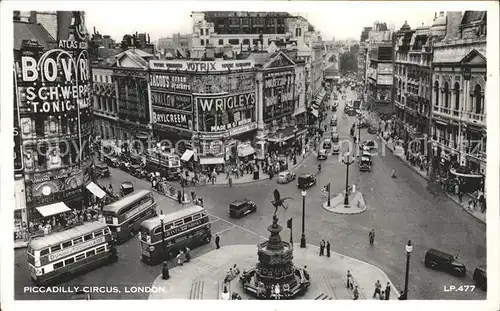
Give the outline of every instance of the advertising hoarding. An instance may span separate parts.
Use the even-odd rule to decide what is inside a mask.
[[[176,94],[165,92],[151,91],[151,103],[153,106],[177,110],[188,112],[192,112],[193,110],[191,95]]]
[[[149,65],[151,70],[167,70],[189,72],[217,72],[235,70],[243,70],[252,69],[254,66],[254,60],[227,60],[205,61],[176,60],[150,60]]]

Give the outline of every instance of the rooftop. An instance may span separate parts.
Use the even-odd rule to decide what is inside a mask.
[[[14,43],[13,41],[14,50],[20,50],[23,40],[35,40],[46,50],[56,47],[56,41],[42,25],[19,21],[14,21],[13,25],[14,37]]]

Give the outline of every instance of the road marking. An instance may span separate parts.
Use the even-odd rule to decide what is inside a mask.
[[[235,227],[253,234],[259,236],[260,238],[267,239],[266,237],[262,236],[259,234],[255,232],[243,227],[231,222],[217,216],[216,215],[209,212],[207,213],[213,217],[217,218],[217,219],[232,225],[233,227],[231,228],[234,228]]]
[[[234,225],[230,227],[216,233],[214,234],[219,235],[224,232],[232,229],[236,227]]]

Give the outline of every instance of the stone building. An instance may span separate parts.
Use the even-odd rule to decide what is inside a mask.
[[[434,43],[433,68],[432,84],[433,88],[432,100],[433,116],[431,127],[433,146],[433,153],[440,173],[446,174],[459,168],[482,180],[481,176],[486,174],[486,105],[485,101],[486,83],[486,11],[467,11],[463,12],[448,12],[446,17],[442,11],[433,24],[439,23],[444,32],[444,38],[440,41]]]

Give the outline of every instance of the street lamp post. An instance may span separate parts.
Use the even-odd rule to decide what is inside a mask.
[[[160,175],[161,176],[162,169],[161,164],[162,152],[164,151],[165,147],[166,146],[162,146],[160,142],[157,143],[158,154],[159,164],[158,164]]]
[[[306,192],[304,189],[301,193],[302,197],[302,230],[300,246],[301,248],[305,248],[306,246],[305,227],[305,208],[306,196]]]
[[[408,298],[408,287],[409,271],[410,261],[410,257],[413,247],[411,243],[411,240],[409,240],[407,245],[405,246],[405,250],[407,255],[406,268],[405,282],[404,291],[404,299],[402,300],[407,300]]]
[[[362,118],[360,114],[358,117],[358,144],[361,144],[361,135],[360,137],[361,133],[360,135],[361,131],[361,120]]]
[[[163,213],[163,211],[160,211],[160,215],[159,216],[161,224],[162,240],[161,252],[161,256],[160,258],[162,261],[165,257],[165,252],[166,254],[165,247],[165,239],[164,222],[165,216]],[[162,274],[162,278],[165,279],[169,279],[170,277],[169,275],[168,264],[166,260],[165,262],[163,262]]]
[[[346,191],[344,201],[344,206],[345,204],[347,208],[348,207],[349,201],[348,197],[349,193],[348,184],[349,170],[349,166],[355,162],[355,161],[354,157],[352,161],[350,161],[349,156],[350,158],[350,153],[348,152],[344,154],[344,159],[343,157],[342,161],[346,166]]]

